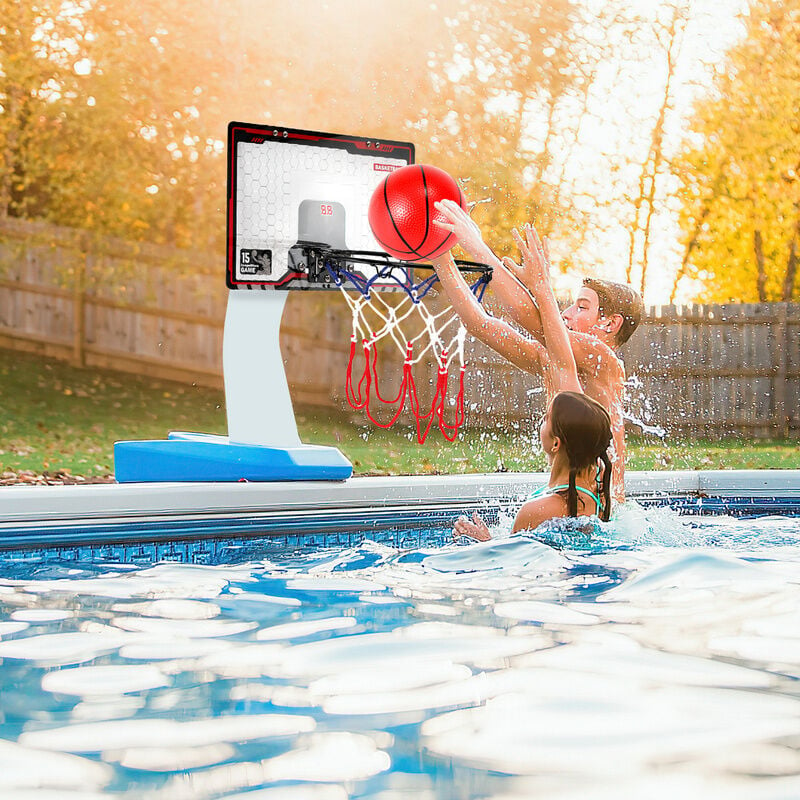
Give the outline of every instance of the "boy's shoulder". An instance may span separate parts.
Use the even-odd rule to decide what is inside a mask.
[[[625,382],[625,370],[623,362],[617,353],[608,345],[592,334],[575,332],[571,332],[570,337],[578,371],[585,376],[596,379],[601,378],[606,382],[612,383]]]

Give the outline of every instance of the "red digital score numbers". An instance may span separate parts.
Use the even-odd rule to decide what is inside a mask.
[[[332,205],[328,204],[320,204],[320,211],[322,216],[328,216],[333,215],[333,209]]]

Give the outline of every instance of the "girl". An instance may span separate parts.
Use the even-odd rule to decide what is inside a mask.
[[[608,520],[610,512],[611,466],[607,451],[611,441],[611,423],[606,409],[583,394],[568,334],[550,286],[548,253],[532,226],[525,225],[525,239],[515,230],[513,234],[522,255],[522,266],[504,258],[503,264],[532,296],[541,314],[545,340],[544,347],[503,321],[489,315],[475,299],[448,254],[433,262],[443,288],[470,333],[523,369],[543,374],[549,394],[553,397],[540,430],[540,437],[551,468],[549,484],[531,497],[520,510],[515,520],[513,531],[535,528],[550,518],[594,514]],[[454,533],[482,540],[490,538],[488,527],[474,514],[472,521],[463,516],[456,523]],[[440,227],[451,229],[452,225],[438,223]]]
[[[558,393],[550,404],[540,429],[540,439],[550,467],[549,483],[533,494],[518,512],[511,532],[534,529],[544,522],[555,517],[595,515],[606,521],[609,519],[611,503],[611,465],[607,451],[611,441],[611,427],[609,415],[602,406],[582,393],[563,391]],[[453,533],[484,541],[491,538],[488,526],[474,513],[472,521],[463,516],[456,520]]]

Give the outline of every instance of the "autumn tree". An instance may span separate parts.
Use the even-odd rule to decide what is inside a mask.
[[[72,81],[72,55],[74,36],[74,17],[60,0],[39,0],[29,3],[20,3],[15,0],[0,0],[0,217],[37,215],[44,203],[48,188],[47,164],[42,162],[41,153],[59,135],[55,121],[62,108],[63,91]]]
[[[662,8],[663,18],[657,17],[649,28],[652,32],[657,50],[663,59],[663,87],[660,92],[657,112],[650,131],[647,154],[641,166],[636,191],[632,196],[633,217],[628,226],[629,237],[628,260],[625,277],[627,283],[633,283],[634,268],[638,266],[640,294],[644,295],[647,283],[653,220],[662,199],[659,195],[659,181],[663,184],[667,173],[668,161],[665,138],[665,130],[668,114],[673,110],[676,75],[681,50],[683,34],[689,17],[689,7],[682,2]]]
[[[509,248],[511,227],[535,218],[549,227],[560,218],[564,235],[584,224],[560,181],[566,147],[581,116],[567,113],[567,105],[577,103],[591,80],[594,52],[581,41],[576,31],[584,12],[573,0],[543,0],[537,4],[518,0],[441,0],[438,4],[410,3],[401,8],[388,0],[365,4],[356,0],[341,0],[334,5],[301,0],[291,4],[271,4],[269,30],[282,32],[278,38],[266,33],[274,60],[255,112],[265,111],[268,121],[294,126],[410,139],[417,145],[417,160],[437,164],[463,181],[467,197],[477,205],[475,215],[493,242]],[[298,57],[298,43],[302,43],[303,58]]]
[[[100,0],[83,5],[74,20],[70,83],[60,85],[61,105],[49,115],[59,134],[56,140],[39,154],[52,172],[47,204],[36,215],[64,224],[135,239],[186,246],[220,246],[222,238],[219,209],[224,195],[224,163],[221,140],[225,135],[219,105],[226,91],[217,47],[212,46],[219,38],[227,20],[213,17],[198,5],[190,16],[185,13],[185,5],[175,0],[140,0],[134,10],[128,0]]]
[[[800,246],[800,31],[800,0],[756,0],[750,8],[744,39],[729,52],[727,62],[718,70],[711,95],[697,105],[686,146],[675,168],[681,183],[681,222],[684,235],[684,257],[674,286],[683,278],[694,279],[701,287],[699,299],[709,302],[744,301],[788,301],[800,297],[796,271]]]
[[[433,93],[418,122],[426,157],[470,181],[465,188],[471,200],[479,204],[475,214],[493,244],[507,251],[510,247],[510,228],[535,219],[543,232],[549,233],[558,219],[563,237],[583,226],[558,181],[565,153],[563,146],[579,119],[565,113],[565,107],[582,91],[580,83],[588,77],[575,34],[581,16],[577,5],[569,0],[546,0],[537,4],[511,0],[507,2],[458,2],[447,20],[448,37],[431,57]]]
[[[274,0],[197,0],[187,15],[184,0],[85,0],[80,3],[46,0],[26,8],[1,0],[19,19],[2,29],[3,107],[0,111],[3,157],[12,168],[4,170],[0,198],[14,213],[119,236],[198,247],[220,248],[224,235],[225,127],[231,119],[413,140],[419,160],[437,163],[465,181],[469,198],[480,203],[475,214],[497,242],[507,243],[510,226],[532,219],[579,235],[585,222],[574,209],[564,177],[565,161],[598,54],[581,39],[587,11],[571,0],[545,0],[533,5],[522,0],[442,0],[436,4],[412,3],[401,9],[389,0],[285,3]],[[26,62],[31,75],[10,68]],[[19,97],[26,97],[27,110],[20,111]]]

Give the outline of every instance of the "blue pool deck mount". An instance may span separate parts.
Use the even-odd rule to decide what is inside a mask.
[[[115,444],[115,478],[119,483],[142,482],[224,482],[249,481],[326,480],[345,480],[352,476],[352,464],[335,448],[302,444],[295,447],[275,447],[253,444],[231,443],[228,436],[186,432],[170,432],[166,440],[148,440],[119,442]]]

